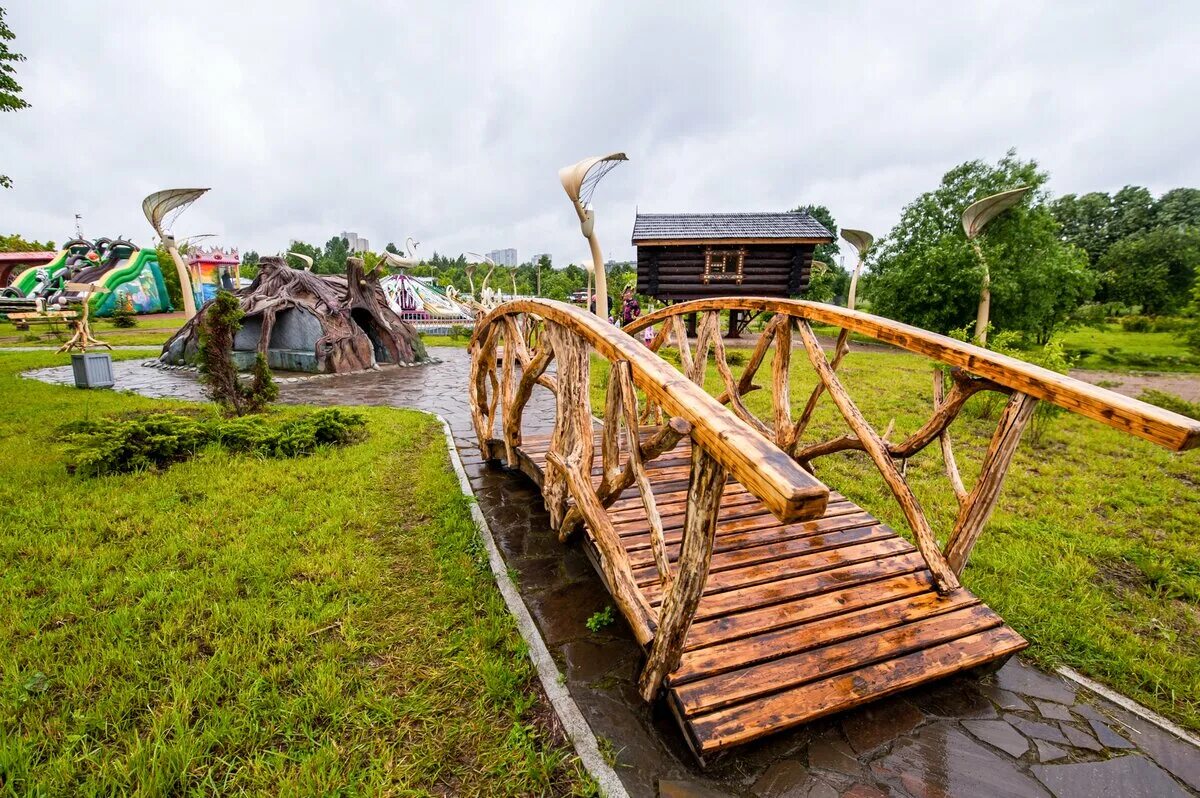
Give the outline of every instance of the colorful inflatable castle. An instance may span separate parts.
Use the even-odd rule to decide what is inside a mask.
[[[81,296],[68,288],[67,283],[95,284],[108,291],[93,293],[89,300],[89,312],[92,317],[111,315],[116,308],[126,305],[139,314],[170,312],[172,307],[154,248],[140,248],[128,240],[100,238],[93,242],[83,239],[69,240],[49,263],[29,268],[21,273],[3,290],[6,308],[35,309],[39,303],[44,307],[64,306],[81,300]]]

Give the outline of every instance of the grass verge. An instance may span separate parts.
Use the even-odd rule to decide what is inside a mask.
[[[1063,345],[1068,354],[1077,359],[1073,366],[1081,369],[1123,371],[1135,370],[1176,371],[1193,372],[1200,371],[1200,357],[1188,348],[1181,332],[1137,332],[1125,331],[1117,324],[1109,324],[1103,329],[1084,327],[1071,330],[1063,334]]]
[[[1039,441],[1028,431],[1013,463],[997,508],[970,561],[963,581],[1032,643],[1027,655],[1044,666],[1069,665],[1196,731],[1200,729],[1200,536],[1200,451],[1175,454],[1084,418],[1063,413],[1042,429]],[[930,362],[907,354],[851,353],[838,373],[870,422],[879,431],[896,419],[895,441],[916,430],[932,413]],[[816,461],[817,476],[907,536],[903,514],[872,463],[864,454],[844,453]],[[933,525],[943,536],[952,526],[957,504],[947,481],[939,448],[933,445],[908,462],[907,478]],[[1000,407],[975,396],[952,428],[955,454],[968,487],[974,483]],[[847,426],[825,395],[805,439],[813,441],[844,434]],[[801,354],[792,353],[791,400],[795,415],[804,404],[817,380]],[[593,360],[592,401],[595,412],[602,413],[608,364]],[[746,403],[760,418],[771,419],[769,388],[746,395]],[[719,393],[722,385],[711,363],[705,380],[709,393]],[[770,386],[770,356],[759,370],[759,383]]]
[[[379,408],[363,409],[370,437],[363,443],[293,460],[256,459],[210,448],[164,471],[85,479],[67,476],[54,429],[71,420],[188,406],[106,391],[88,392],[17,379],[17,371],[65,362],[62,355],[0,353],[0,653],[0,791],[9,794],[428,794],[483,795],[585,794],[594,790],[569,749],[556,739],[522,642],[494,583],[448,459],[440,426],[429,415]]]

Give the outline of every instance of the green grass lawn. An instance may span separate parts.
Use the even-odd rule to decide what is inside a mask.
[[[262,460],[211,449],[165,471],[86,479],[68,476],[55,429],[74,419],[188,406],[107,391],[85,392],[15,378],[19,370],[65,362],[64,355],[0,354],[0,794],[30,794],[513,795],[589,793],[592,789],[572,753],[548,731],[534,675],[513,621],[495,587],[435,419],[415,412],[364,408],[370,437],[362,443],[295,460]]]
[[[1064,349],[1078,358],[1073,367],[1084,369],[1123,371],[1127,370],[1200,371],[1200,358],[1186,346],[1181,333],[1171,332],[1127,332],[1116,324],[1108,324],[1103,330],[1087,327],[1074,329],[1063,335]]]
[[[1045,666],[1070,665],[1195,730],[1200,724],[1200,451],[1175,454],[1087,419],[1064,413],[1044,426],[1039,442],[1027,431],[990,524],[984,532],[964,576],[965,585],[983,598],[1032,643],[1027,655]],[[853,397],[878,431],[896,419],[895,441],[916,429],[931,413],[931,367],[924,359],[906,354],[851,353],[839,372]],[[817,476],[907,536],[904,517],[871,461],[864,455],[845,453],[817,460]],[[956,503],[944,473],[940,450],[935,444],[908,462],[908,480],[942,539],[952,526]],[[952,428],[956,456],[969,489],[973,482],[996,420],[980,418],[985,397],[975,397]],[[845,433],[848,428],[826,396],[805,439],[812,441]],[[802,353],[793,353],[791,395],[795,416],[817,380]],[[594,362],[592,400],[596,413],[602,412],[607,363]],[[760,418],[771,419],[769,388],[746,395],[746,403]],[[710,363],[706,389],[719,394],[719,377]],[[760,368],[758,383],[770,386],[770,357]]]

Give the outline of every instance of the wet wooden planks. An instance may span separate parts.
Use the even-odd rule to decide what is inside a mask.
[[[831,493],[826,514],[818,519],[783,525],[740,484],[731,481],[724,492],[709,577],[678,668],[666,679],[667,699],[699,757],[963,671],[1005,659],[1028,644],[965,588],[939,597],[923,559],[910,543],[842,495]],[[655,612],[663,599],[650,545],[649,529],[637,490],[632,486],[608,510],[640,589]],[[689,442],[685,441],[647,466],[673,564],[678,556],[687,497]],[[549,437],[527,437],[520,448],[521,468],[540,484]],[[503,443],[492,441],[493,457],[503,457]],[[599,484],[600,460],[598,454],[591,475]]]

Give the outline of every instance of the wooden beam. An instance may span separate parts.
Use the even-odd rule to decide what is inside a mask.
[[[821,516],[828,501],[829,489],[801,467],[797,462],[668,364],[649,351],[645,345],[618,330],[597,317],[565,303],[543,299],[524,299],[509,301],[480,321],[472,338],[473,343],[501,317],[514,313],[529,313],[546,319],[549,334],[555,326],[588,342],[602,359],[630,362],[638,389],[670,416],[680,418],[692,426],[692,439],[702,446],[748,490],[756,495],[780,521],[788,522]],[[558,363],[559,408],[575,401],[584,414],[588,412],[587,392],[567,394],[559,337],[550,340]]]
[[[672,315],[702,311],[736,308],[782,313],[814,322],[841,327],[950,365],[957,366],[1013,390],[1053,404],[1176,451],[1200,447],[1200,422],[1080,380],[995,352],[916,327],[880,317],[831,305],[800,300],[764,297],[707,298],[676,304],[641,317],[624,329],[631,335]]]

